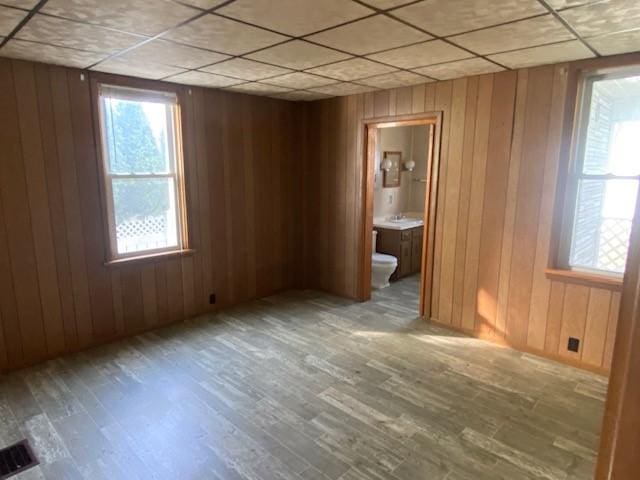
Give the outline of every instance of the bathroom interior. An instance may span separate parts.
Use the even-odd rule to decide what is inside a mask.
[[[394,288],[384,291],[385,296],[406,296],[409,301],[404,304],[417,310],[417,302],[409,299],[417,299],[419,288],[424,234],[425,202],[426,197],[430,131],[432,124],[393,126],[379,129],[375,145],[375,159],[372,255],[372,290],[381,290],[393,284]]]

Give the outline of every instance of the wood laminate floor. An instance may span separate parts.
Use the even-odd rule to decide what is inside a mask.
[[[315,479],[426,479],[430,480],[529,479],[592,479],[606,384],[602,377],[435,327],[417,319],[417,276],[375,293],[371,302],[358,304],[316,292],[289,292],[25,370],[0,378],[0,447],[28,436],[40,460],[41,465],[16,477],[23,479]]]

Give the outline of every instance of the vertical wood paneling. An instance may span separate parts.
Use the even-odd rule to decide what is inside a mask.
[[[502,237],[497,296],[497,305],[495,323],[495,330],[498,335],[504,337],[506,333],[506,323],[511,265],[511,261],[513,250],[515,216],[518,197],[518,184],[522,154],[525,120],[528,92],[528,70],[520,70],[518,74],[516,88],[515,111],[512,136],[504,214],[504,221],[502,229]]]
[[[480,259],[478,280],[476,320],[474,329],[482,335],[489,335],[495,332],[502,239],[510,154],[517,77],[515,72],[506,72],[495,75],[490,116],[489,137],[487,149],[487,157],[480,243]],[[496,332],[501,336],[503,331]]]
[[[585,327],[590,294],[590,288],[581,285],[567,284],[565,287],[564,303],[562,311],[562,326],[560,332],[558,354],[575,360],[579,360],[584,346],[582,344],[579,352],[572,352],[567,350],[567,346],[569,337],[574,337],[579,339],[583,338]]]
[[[303,133],[297,118],[304,112],[295,103],[196,88],[180,87],[187,205],[193,256],[162,258],[107,267],[99,181],[98,147],[93,126],[94,108],[90,91],[90,73],[72,69],[0,59],[0,318],[0,370],[16,368],[56,355],[209,311],[209,293],[217,293],[217,307],[298,286],[298,275],[288,273],[298,267],[301,238],[299,222],[302,192],[299,188],[300,161],[290,139]],[[344,198],[353,192],[336,184]]]
[[[20,132],[28,198],[28,208],[31,213],[31,225],[34,242],[34,248],[42,309],[44,331],[48,351],[53,354],[57,354],[65,350],[65,337],[54,249],[44,163],[44,157],[38,107],[34,65],[24,62],[15,62],[14,73]]]
[[[439,211],[445,204],[448,169],[448,162],[449,132],[451,128],[451,107],[453,83],[450,81],[436,83],[433,99],[433,109],[443,112],[442,119],[441,136],[439,184],[437,195],[436,207]],[[444,215],[437,215],[436,219],[434,243],[434,259],[431,315],[436,318],[440,318],[439,309],[441,304],[440,289],[442,261],[444,220]]]
[[[544,176],[542,189],[543,193],[540,203],[540,211],[538,219],[538,231],[536,243],[536,251],[533,270],[533,279],[530,303],[527,343],[531,348],[543,350],[546,336],[545,330],[547,307],[549,301],[550,287],[550,281],[546,278],[544,271],[548,263],[550,252],[550,242],[554,210],[555,188],[560,160],[559,152],[562,135],[562,129],[567,85],[566,66],[560,65],[555,67],[554,74],[551,111],[547,134],[548,138],[545,162]]]
[[[538,218],[544,173],[544,163],[539,160],[545,158],[546,146],[546,133],[549,120],[553,74],[553,67],[531,69],[529,77],[521,162],[519,172],[517,204],[515,214],[513,243],[517,248],[517,254],[512,254],[511,260],[506,327],[506,335],[517,344],[526,344],[527,337],[531,289],[533,274],[533,261],[536,249]]]
[[[456,233],[454,275],[453,279],[452,322],[456,327],[461,327],[464,291],[464,279],[468,272],[465,271],[469,221],[469,217],[473,163],[478,87],[479,77],[473,77],[468,80],[464,121],[464,135],[462,143],[461,173],[458,200],[458,221]]]
[[[324,289],[353,298],[359,295],[361,251],[364,246],[362,169],[364,165],[363,119],[433,111],[443,112],[434,250],[434,268],[431,295],[431,319],[483,338],[605,371],[610,363],[617,311],[616,293],[549,280],[544,273],[548,261],[557,175],[561,163],[560,148],[567,88],[567,65],[556,65],[427,84],[348,97],[348,102],[361,97],[363,107],[352,120],[351,105],[345,119],[341,100],[329,99],[305,105],[305,235],[305,286]],[[566,352],[568,335],[581,339],[581,352],[575,355]],[[338,176],[351,177],[355,167],[355,180],[344,184]],[[354,231],[348,228],[353,217]],[[605,308],[607,295],[612,298]]]
[[[482,214],[484,202],[484,195],[489,129],[490,124],[487,120],[490,114],[493,91],[493,75],[480,76],[477,103],[474,141],[472,159],[473,165],[470,194],[469,218],[467,236],[467,248],[465,253],[464,280],[464,294],[461,327],[471,332],[474,328],[477,303],[477,290],[480,244]]]
[[[0,164],[0,196],[2,200],[10,264],[9,269],[12,275],[14,292],[20,326],[20,339],[15,338],[10,340],[21,342],[25,362],[38,361],[46,356],[46,341],[43,323],[35,250],[31,224],[32,215],[28,207],[28,195],[20,136],[18,114],[12,65],[8,60],[0,59],[0,145],[2,145],[2,160]]]

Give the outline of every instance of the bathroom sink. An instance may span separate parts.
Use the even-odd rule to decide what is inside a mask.
[[[401,230],[418,227],[423,225],[423,220],[419,218],[411,217],[402,217],[398,218],[394,217],[390,217],[386,218],[374,218],[373,227],[384,228]]]

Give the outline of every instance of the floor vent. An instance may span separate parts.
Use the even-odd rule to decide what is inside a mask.
[[[27,440],[24,440],[7,448],[0,449],[0,480],[6,479],[14,475],[37,465],[38,462]]]

